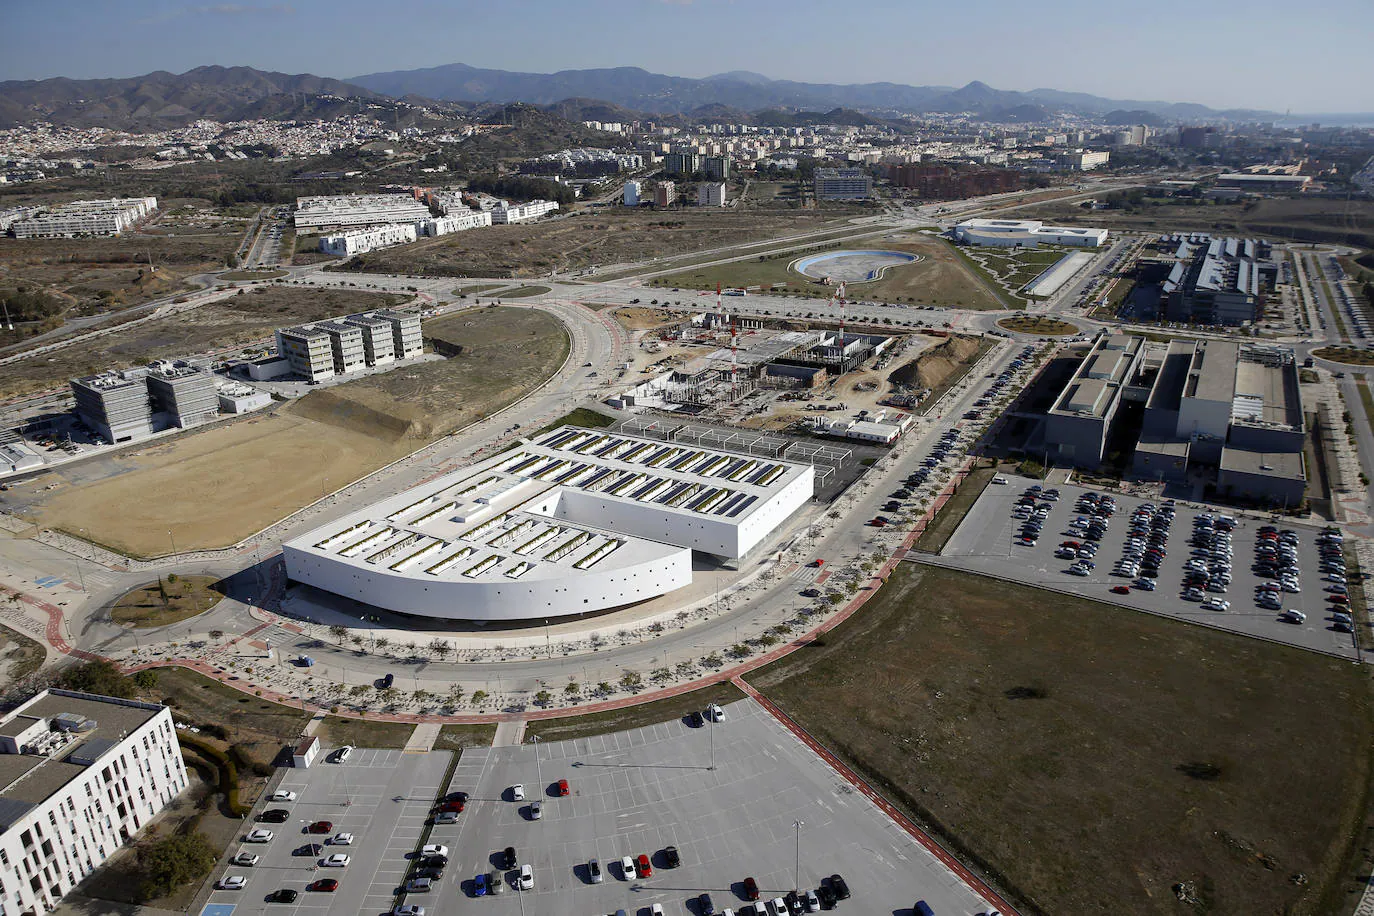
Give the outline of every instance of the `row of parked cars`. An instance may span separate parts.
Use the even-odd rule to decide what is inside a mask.
[[[1133,579],[1131,585],[1114,587],[1113,592],[1128,593],[1132,587],[1144,591],[1154,591],[1160,566],[1167,555],[1168,538],[1176,512],[1172,499],[1160,506],[1145,502],[1132,513],[1121,557],[1113,571],[1115,575]],[[1080,506],[1097,504],[1112,497],[1089,493],[1080,499]]]
[[[1231,603],[1222,597],[1227,592],[1232,580],[1232,564],[1233,556],[1232,535],[1236,520],[1226,515],[1216,516],[1209,513],[1200,513],[1194,517],[1190,557],[1185,563],[1181,597],[1185,600],[1201,602],[1204,609],[1223,612],[1229,609]]]
[[[737,910],[727,907],[717,911],[710,893],[701,893],[689,901],[689,910],[694,903],[696,916],[799,916],[804,913],[813,913],[834,908],[839,901],[847,899],[852,895],[842,875],[834,874],[822,880],[816,889],[799,892],[790,890],[784,895],[763,899],[755,877],[746,877],[740,884],[740,894],[748,901]],[[648,909],[651,916],[666,916],[663,904],[653,903]],[[612,916],[627,916],[626,909],[618,909]]]
[[[326,847],[352,846],[356,836],[350,832],[334,832],[334,823],[327,820],[316,820],[303,827],[301,832],[310,837],[328,836],[321,844],[312,840],[292,850],[293,856],[318,857],[316,866],[320,868],[347,868],[351,862],[351,855],[340,852],[328,852]],[[260,824],[284,824],[291,818],[291,810],[274,806],[261,812],[256,819]],[[276,837],[275,831],[266,827],[255,827],[242,837],[245,844],[263,845],[273,842]],[[331,893],[338,890],[341,881],[332,877],[322,877],[309,882],[304,889],[308,892]],[[252,869],[260,863],[261,856],[245,847],[230,859],[230,865]],[[242,890],[247,884],[247,876],[232,874],[224,875],[216,884],[216,888],[222,890]],[[293,888],[280,888],[267,895],[267,902],[287,904],[296,902],[300,892]],[[298,798],[297,792],[280,789],[269,796],[269,801],[277,804],[295,802]]]

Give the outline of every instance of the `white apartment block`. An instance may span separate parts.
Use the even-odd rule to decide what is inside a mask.
[[[158,200],[154,197],[141,198],[76,201],[53,208],[48,212],[15,221],[10,227],[17,238],[46,238],[119,235],[156,210]]]
[[[53,689],[43,691],[0,720],[0,914],[43,913],[54,910],[65,894],[126,844],[187,786],[187,777],[170,710],[164,706]]]
[[[431,215],[428,206],[406,195],[394,194],[321,196],[298,198],[294,224],[298,233],[376,225],[413,223],[429,219]]]
[[[641,184],[636,181],[627,181],[623,190],[623,205],[627,207],[638,207],[640,200]]]
[[[334,256],[347,257],[370,251],[416,241],[417,237],[417,224],[413,223],[382,225],[364,229],[358,229],[320,237],[320,251]]]
[[[465,208],[460,210],[456,208],[443,217],[426,220],[420,225],[425,236],[438,236],[492,225],[492,216],[491,212],[476,211]]]
[[[1077,150],[1059,154],[1055,158],[1056,166],[1061,169],[1073,171],[1087,171],[1099,168],[1108,164],[1110,157],[1110,151],[1093,151]]]
[[[724,207],[726,203],[726,185],[722,183],[708,182],[698,185],[698,206],[705,207]]]
[[[492,209],[491,214],[493,224],[509,224],[535,220],[551,212],[559,210],[559,203],[551,201],[536,200],[522,205],[510,204]]]
[[[317,382],[359,371],[368,366],[386,365],[399,360],[413,359],[423,354],[423,343],[419,315],[385,309],[275,330],[278,356],[287,363],[290,373]]]

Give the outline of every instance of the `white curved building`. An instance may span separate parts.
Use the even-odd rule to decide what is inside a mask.
[[[389,610],[421,616],[466,620],[533,620],[603,611],[658,597],[691,583],[693,550],[733,561],[744,558],[812,497],[814,474],[811,466],[602,431],[565,427],[540,435],[482,463],[417,486],[283,544],[289,579]]]
[[[1049,226],[1038,220],[1017,220],[975,218],[960,223],[954,227],[955,240],[968,244],[987,247],[1036,247],[1040,244],[1086,247],[1097,247],[1105,244],[1109,236],[1109,230],[1102,228],[1093,228]]]

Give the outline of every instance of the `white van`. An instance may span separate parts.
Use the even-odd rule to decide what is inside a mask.
[[[1010,482],[1004,477],[1000,475],[993,477],[990,483],[1000,485],[1006,485]]]

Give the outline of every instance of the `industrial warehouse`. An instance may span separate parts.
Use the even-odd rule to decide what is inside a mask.
[[[301,536],[282,546],[290,580],[392,611],[425,617],[475,621],[543,619],[611,610],[657,597],[691,584],[694,552],[734,566],[764,543],[813,496],[815,470],[809,465],[606,431],[564,427],[537,436],[496,457],[405,491]]]

